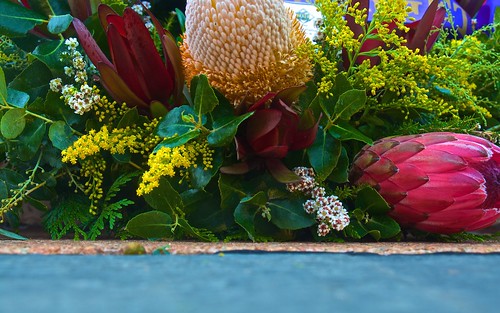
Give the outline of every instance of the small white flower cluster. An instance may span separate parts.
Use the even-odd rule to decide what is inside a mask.
[[[77,50],[79,44],[76,38],[69,38],[65,41],[68,51],[63,52],[63,56],[71,60],[71,66],[64,66],[64,71],[67,76],[71,77],[78,86],[78,88],[71,84],[63,85],[62,78],[56,78],[51,80],[49,85],[51,90],[55,92],[60,92],[66,104],[74,110],[76,114],[82,115],[91,109],[94,103],[100,101],[100,96],[93,88],[88,85],[87,63],[84,59],[83,55]]]
[[[318,224],[318,236],[326,236],[332,230],[341,231],[351,222],[348,214],[343,205],[336,196],[332,195],[326,196],[326,192],[324,188],[319,186],[315,180],[315,174],[313,168],[298,167],[293,170],[301,179],[299,182],[287,184],[287,190],[291,192],[301,192],[312,197],[304,203],[304,210],[309,214],[315,214]]]
[[[154,26],[149,15],[145,14],[144,7],[148,9],[151,9],[151,3],[148,1],[142,1],[141,4],[134,4],[131,8],[140,15],[141,15],[145,24],[146,28],[150,31],[154,30]]]

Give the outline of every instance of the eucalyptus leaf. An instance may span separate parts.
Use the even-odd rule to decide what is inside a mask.
[[[156,239],[171,238],[173,235],[171,230],[172,226],[172,218],[167,214],[163,212],[159,211],[150,211],[148,212],[142,213],[129,220],[127,224],[125,229],[130,233],[136,236],[148,239]]]
[[[271,222],[280,228],[290,230],[295,230],[309,227],[315,224],[315,219],[310,215],[306,213],[303,207],[303,201],[300,199],[284,199],[282,200],[272,200],[268,202],[268,206],[271,211]]]
[[[20,37],[27,34],[26,33],[30,30],[46,21],[45,17],[35,11],[27,9],[23,6],[6,0],[2,0],[0,3],[0,35],[5,35],[9,37]]]
[[[38,60],[35,60],[14,79],[9,85],[10,88],[25,92],[30,96],[30,101],[34,101],[38,97],[45,98],[46,94],[49,89],[49,81],[53,78],[52,74],[50,70],[45,64]]]
[[[218,181],[221,200],[221,208],[235,208],[242,198],[246,196],[246,194],[242,187],[241,180],[238,176],[234,175],[228,175],[220,174],[219,181]]]
[[[319,128],[316,139],[312,145],[307,150],[309,161],[316,173],[318,181],[324,181],[333,171],[337,164],[341,154],[342,144],[328,133]]]
[[[69,147],[73,142],[77,140],[77,138],[74,134],[71,128],[63,121],[57,121],[49,126],[49,138],[52,142],[53,146],[60,150],[63,150]]]
[[[249,204],[257,206],[263,206],[267,204],[268,198],[265,192],[263,191],[259,191],[259,192],[252,196],[248,196],[241,199],[240,203],[247,204]]]
[[[143,196],[147,203],[154,209],[168,214],[171,216],[176,216],[178,211],[183,209],[184,205],[183,204],[182,199],[178,192],[174,189],[166,178],[160,178],[159,182],[159,186],[155,188],[149,193]]]
[[[67,30],[69,26],[72,22],[73,21],[73,17],[69,14],[64,14],[66,15],[60,15],[52,16],[49,21],[47,27],[47,28],[50,32],[54,34],[58,34],[62,33]]]
[[[224,151],[221,149],[219,149],[214,151],[212,162],[212,167],[205,169],[202,160],[199,161],[196,167],[190,167],[189,171],[191,182],[191,186],[194,188],[203,189],[209,184],[212,179],[218,172],[223,162],[224,154],[223,156]]]
[[[346,150],[343,146],[341,149],[341,154],[337,163],[337,164],[329,176],[328,179],[336,183],[345,183],[348,181],[349,163],[349,158]]]
[[[20,108],[25,108],[30,98],[28,94],[24,92],[9,88],[8,89],[7,93],[8,91],[7,103],[15,107]]]
[[[46,132],[46,126],[45,122],[39,119],[35,119],[27,123],[22,133],[17,139],[16,146],[16,151],[12,153],[17,156],[17,158],[23,161],[28,161],[35,157],[41,145],[42,141],[45,136]]]
[[[181,195],[184,205],[184,212],[186,212],[186,217],[193,226],[208,229],[214,232],[218,232],[225,231],[234,225],[233,208],[221,208],[219,199],[212,194],[204,190],[198,189],[191,189],[182,193]]]
[[[256,236],[255,225],[254,221],[259,212],[259,207],[257,206],[245,203],[240,203],[236,208],[234,212],[234,218],[237,224],[241,226],[247,233],[249,238],[254,241]]]
[[[367,98],[366,94],[364,90],[360,90],[352,89],[354,90],[349,90],[340,95],[338,100],[335,106],[334,113],[337,118],[344,120],[348,120],[356,113],[365,107],[366,102]]]
[[[203,75],[199,75],[196,87],[194,98],[194,109],[198,116],[201,116],[211,112],[219,103],[218,99],[209,83],[207,76]]]
[[[26,125],[26,120],[25,116],[26,114],[25,110],[20,108],[15,108],[7,111],[2,117],[0,123],[0,130],[2,135],[7,139],[14,139],[18,137],[23,131]]]

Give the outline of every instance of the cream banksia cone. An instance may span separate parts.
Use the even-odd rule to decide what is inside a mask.
[[[312,65],[309,57],[297,55],[296,49],[309,42],[293,12],[285,8],[282,0],[188,0],[186,8],[186,29],[181,49],[187,83],[196,75],[205,74],[213,86],[223,93],[226,97],[236,105],[242,104],[251,105],[270,92],[277,92],[288,87],[304,84],[312,77]]]
[[[351,182],[358,184],[367,184],[375,187],[393,208],[390,215],[405,227],[410,227],[429,232],[447,234],[481,229],[492,225],[500,215],[500,148],[485,139],[470,135],[440,132],[387,138],[377,141],[371,146],[365,146],[355,159],[350,175]]]

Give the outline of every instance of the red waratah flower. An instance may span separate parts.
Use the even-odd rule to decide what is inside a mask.
[[[277,93],[269,93],[257,102],[248,108],[247,112],[255,112],[239,128],[236,140],[238,159],[242,162],[233,166],[228,166],[221,169],[223,173],[241,174],[247,172],[252,168],[264,165],[277,180],[285,183],[301,179],[283,165],[281,161],[290,151],[303,149],[308,147],[314,142],[320,120],[315,119],[310,110],[305,110],[300,117],[291,105],[307,87],[299,86],[285,89]]]
[[[500,215],[500,148],[483,138],[465,134],[438,132],[424,134],[385,138],[376,142],[371,146],[365,146],[354,160],[350,175],[350,181],[356,184],[367,184],[375,187],[393,208],[389,214],[403,226],[414,228],[429,232],[447,234],[481,229],[492,225]]]
[[[75,17],[73,24],[77,33],[82,46],[92,62],[99,71],[101,83],[114,99],[120,102],[125,102],[130,106],[136,106],[147,110],[152,102],[159,102],[170,108],[169,100],[173,96],[176,105],[182,101],[182,91],[184,82],[180,52],[172,35],[164,29],[155,17],[150,13],[151,18],[160,37],[165,58],[164,62],[155,46],[154,42],[140,15],[130,8],[126,8],[122,17],[105,4],[98,7],[99,18],[107,36],[112,62],[107,58],[82,22]]]

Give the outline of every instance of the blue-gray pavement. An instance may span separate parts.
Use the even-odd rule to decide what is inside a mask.
[[[369,254],[241,253],[230,253],[222,255],[82,256],[0,255],[0,313],[58,313],[139,312],[143,313],[168,312],[250,312],[254,313],[269,312],[360,312],[410,312],[439,313],[454,312],[480,313],[500,312],[500,254],[481,255],[467,254],[398,255],[382,256]]]

